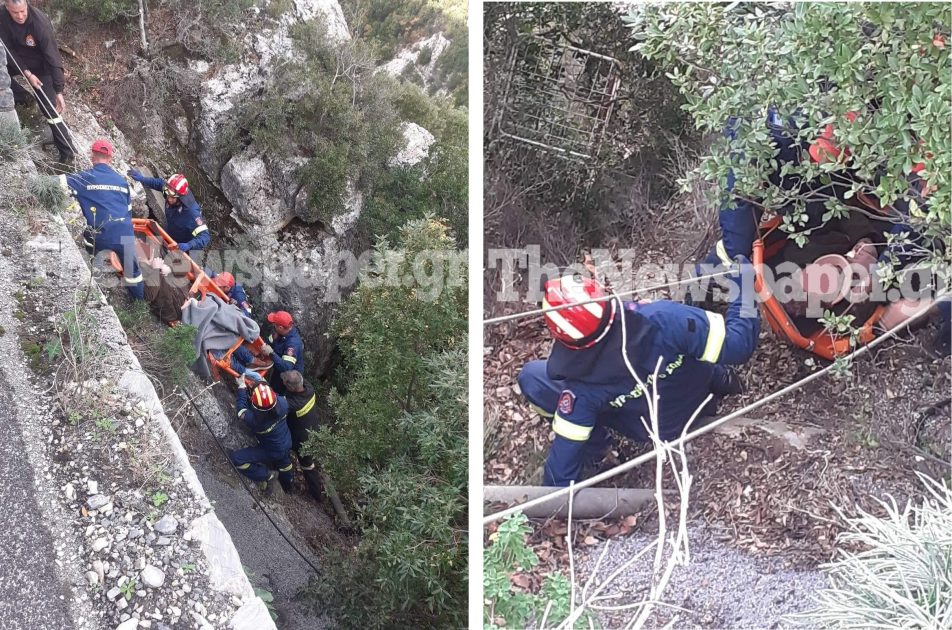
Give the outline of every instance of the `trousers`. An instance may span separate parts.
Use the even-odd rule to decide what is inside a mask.
[[[27,105],[32,101],[37,100],[40,109],[50,127],[54,143],[60,155],[61,159],[70,158],[74,155],[74,145],[73,140],[66,128],[61,115],[55,108],[55,102],[56,94],[51,76],[36,74],[42,84],[42,91],[46,98],[39,94],[34,98],[32,91],[25,88],[16,80],[11,80],[10,86],[14,96],[14,100],[17,105]]]

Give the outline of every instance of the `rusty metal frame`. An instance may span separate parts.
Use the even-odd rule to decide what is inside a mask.
[[[519,37],[509,56],[509,65],[497,127],[502,137],[570,159],[589,162],[598,155],[614,110],[621,81],[622,62],[612,57],[574,46],[563,37],[553,40],[534,34]],[[535,107],[519,107],[527,104]]]

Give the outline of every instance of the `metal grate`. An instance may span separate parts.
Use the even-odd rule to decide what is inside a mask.
[[[513,49],[498,123],[501,136],[568,157],[589,161],[597,156],[613,112],[619,87],[621,64],[617,59],[573,46],[563,39],[552,41],[536,35],[529,35],[522,38]]]

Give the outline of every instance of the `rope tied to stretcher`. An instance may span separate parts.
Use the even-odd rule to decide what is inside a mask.
[[[57,112],[56,108],[47,95],[41,90],[35,89],[31,82],[27,79],[22,68],[16,58],[0,38],[0,46],[2,46],[8,58],[12,60],[17,69],[26,81],[29,90],[37,101],[42,111]],[[58,123],[68,132],[64,135],[64,139],[74,154],[74,156],[81,156],[80,152],[76,148],[73,142],[73,133],[64,120],[61,115]],[[88,157],[85,158],[89,162]],[[42,100],[39,96],[42,95]]]
[[[637,457],[568,487],[553,488],[552,492],[537,498],[485,516],[482,522],[484,526],[529,508],[549,502],[565,495],[594,485],[628,471],[659,456],[658,448],[652,450]],[[673,447],[679,448],[693,439],[709,432],[729,421],[741,417],[754,410],[832,372],[837,366],[837,362],[831,364],[744,407],[705,424],[673,441]],[[864,354],[891,338],[928,314],[930,309],[922,309],[897,326],[843,357],[843,360],[851,361]],[[935,296],[935,302],[949,299],[952,295],[951,291],[942,291]]]

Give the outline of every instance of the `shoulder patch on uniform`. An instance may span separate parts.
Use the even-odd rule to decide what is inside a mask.
[[[197,216],[195,219],[195,223],[198,225],[203,225],[203,220],[201,216]]]
[[[296,351],[294,347],[293,346],[289,346],[286,351],[285,354],[292,356],[296,356]]]
[[[558,403],[558,412],[562,415],[570,415],[574,409],[575,395],[569,390],[564,390],[561,394]]]

